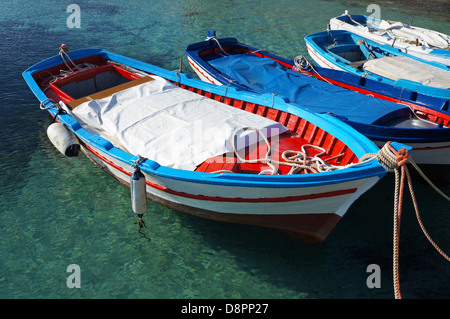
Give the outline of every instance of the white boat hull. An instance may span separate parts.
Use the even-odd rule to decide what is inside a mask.
[[[273,188],[235,187],[196,183],[150,175],[144,171],[146,178],[146,185],[147,197],[165,206],[193,215],[215,220],[269,227],[283,231],[295,238],[310,243],[321,243],[337,225],[348,209],[358,198],[378,181],[380,177],[373,177],[351,181],[344,181],[330,185],[314,187]],[[91,146],[83,145],[82,150],[94,163],[123,184],[129,187],[129,181],[134,168]]]
[[[307,49],[310,56],[318,65],[324,68],[332,69],[336,70],[345,71],[345,70],[332,63],[326,59],[322,56],[315,50],[309,45],[307,43]]]
[[[190,58],[189,57],[187,58],[189,63],[197,75],[200,79],[201,80],[210,83],[218,85],[222,85],[223,83],[220,82],[215,79],[205,70],[203,68]]]

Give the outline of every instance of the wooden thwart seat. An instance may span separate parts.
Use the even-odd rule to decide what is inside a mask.
[[[147,82],[154,80],[151,76],[145,76],[119,85],[95,93],[66,103],[72,110],[78,106],[86,102],[93,100],[100,99],[113,95],[114,93],[122,91],[129,88],[134,87]]]

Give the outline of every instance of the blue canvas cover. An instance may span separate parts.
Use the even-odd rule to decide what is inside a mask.
[[[365,124],[371,124],[385,115],[408,107],[404,105],[386,101],[342,88],[288,69],[271,59],[258,57],[252,54],[240,54],[226,56],[208,61],[209,64],[222,73],[240,84],[260,93],[276,94],[286,98],[310,111],[320,113],[326,113],[330,112],[342,119]]]

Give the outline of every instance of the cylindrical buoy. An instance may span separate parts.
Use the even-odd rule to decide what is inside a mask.
[[[55,147],[64,155],[70,157],[77,156],[80,149],[80,145],[78,140],[70,130],[60,123],[52,123],[47,130],[47,135],[50,140]]]
[[[135,214],[137,214],[141,218],[144,213],[146,212],[147,208],[146,186],[146,182],[144,174],[140,170],[138,166],[134,172],[131,176],[130,184],[131,194],[132,208]]]

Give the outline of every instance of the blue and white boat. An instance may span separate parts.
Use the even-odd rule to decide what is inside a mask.
[[[88,49],[69,51],[62,47],[59,54],[37,63],[23,72],[23,77],[42,106],[54,119],[47,132],[55,147],[67,156],[77,156],[79,149],[99,167],[132,190],[133,210],[141,219],[147,208],[146,197],[176,210],[201,217],[220,221],[247,224],[278,229],[298,239],[311,243],[318,243],[324,241],[355,200],[373,186],[387,171],[369,154],[379,152],[378,147],[363,135],[331,115],[311,113],[287,103],[282,98],[205,83],[177,71],[170,71],[107,51],[98,49]],[[392,142],[388,144],[397,148],[405,146]]]
[[[371,40],[397,48],[403,52],[422,59],[441,63],[450,66],[450,36],[441,32],[415,26],[398,21],[379,19],[370,16],[354,14],[349,14],[347,10],[340,16],[330,19],[330,26],[331,30],[345,30]]]
[[[329,30],[309,35],[304,37],[310,57],[322,67],[340,70],[400,87],[439,98],[450,99],[450,67],[440,63],[428,61],[404,53],[399,49],[384,45],[344,30]]]
[[[350,125],[382,147],[387,141],[393,140],[413,146],[413,158],[430,177],[439,184],[448,184],[450,180],[450,115],[448,100],[433,98],[405,90],[402,101],[391,96],[399,93],[393,86],[339,71],[310,66],[305,70],[295,61],[286,59],[239,42],[236,38],[227,38],[217,39],[213,31],[206,40],[189,45],[185,50],[191,67],[202,80],[217,84],[221,84],[264,94],[272,94],[283,97],[299,108],[320,114],[329,113]],[[417,101],[425,102],[427,106]]]

